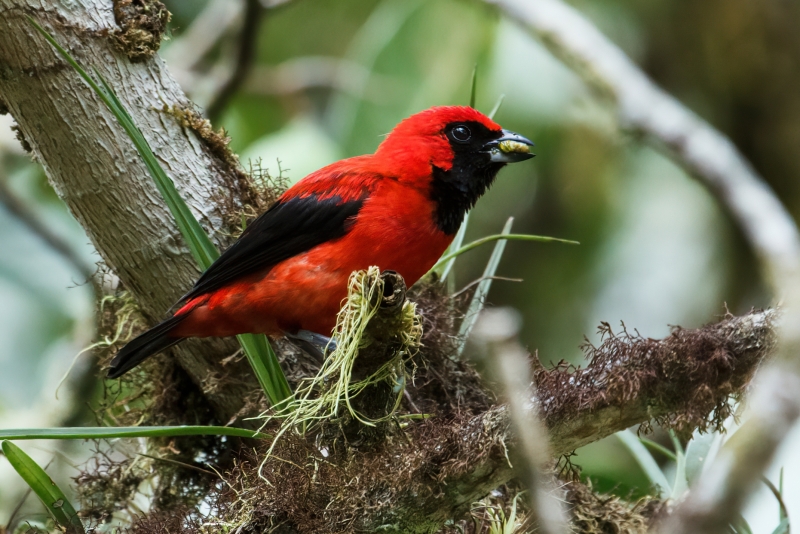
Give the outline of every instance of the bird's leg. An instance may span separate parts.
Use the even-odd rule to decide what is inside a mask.
[[[326,355],[337,349],[337,339],[306,330],[300,330],[293,334],[287,333],[286,337],[293,341],[298,342],[305,349],[318,358],[323,361]]]

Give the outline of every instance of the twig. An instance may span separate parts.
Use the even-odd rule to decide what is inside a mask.
[[[252,68],[256,55],[256,48],[258,33],[264,10],[260,0],[246,0],[246,5],[243,16],[243,26],[239,37],[238,50],[235,67],[228,78],[221,85],[218,91],[207,106],[206,111],[208,117],[213,121],[217,120],[222,112],[245,80]]]
[[[794,393],[800,386],[800,264],[800,236],[793,220],[776,195],[727,138],[659,88],[593,25],[574,9],[559,0],[483,0],[495,5],[539,38],[548,49],[579,74],[590,85],[615,104],[620,125],[637,133],[666,152],[673,160],[705,185],[734,218],[759,259],[762,271],[776,299],[784,298],[784,315],[779,337],[778,361],[762,374],[763,383],[755,396],[752,413],[757,413],[736,433],[743,437],[729,442],[713,465],[699,480],[691,496],[676,511],[664,529],[668,532],[722,532],[739,512],[747,495],[753,490],[776,449],[800,414],[800,401]]]
[[[167,458],[163,458],[142,453],[137,453],[137,455],[151,459],[157,461],[168,463],[182,467],[188,469],[194,470],[201,473],[221,477],[218,472],[211,471],[188,463],[172,459]]]
[[[0,169],[0,203],[9,213],[15,217],[52,249],[75,268],[85,280],[90,280],[95,271],[87,265],[76,253],[69,244],[53,232],[39,218],[30,207],[9,188],[4,173]]]
[[[192,22],[170,46],[161,54],[170,66],[170,70],[180,72],[179,78],[182,83],[195,80],[184,79],[193,71],[197,69],[202,60],[216,45],[241,16],[244,6],[243,2],[232,2],[228,0],[211,0],[203,9]]]
[[[514,428],[516,472],[527,485],[531,507],[538,521],[539,530],[545,534],[568,532],[564,512],[559,501],[554,494],[555,490],[543,471],[551,460],[546,430],[536,410],[529,407],[532,383],[529,355],[518,342],[521,320],[519,314],[507,308],[496,308],[483,311],[474,329],[473,340],[481,349],[482,356],[502,385],[508,405],[509,414]]]

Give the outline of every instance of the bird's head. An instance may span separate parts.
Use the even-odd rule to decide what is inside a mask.
[[[381,144],[375,154],[381,161],[404,171],[398,178],[415,182],[419,187],[429,187],[431,197],[437,205],[435,219],[440,229],[448,234],[454,234],[466,213],[493,182],[498,171],[506,164],[527,160],[534,156],[529,150],[534,144],[525,137],[505,129],[477,110],[464,106],[431,107],[400,122]]]

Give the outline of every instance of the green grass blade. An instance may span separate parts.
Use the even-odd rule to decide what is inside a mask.
[[[134,144],[169,209],[195,260],[204,271],[220,256],[218,250],[198,222],[153,153],[148,143],[128,112],[104,78],[95,69],[94,74],[101,82],[102,88],[94,80],[55,39],[34,20],[29,17],[31,23],[88,84],[113,113]],[[246,334],[238,336],[247,357],[265,393],[273,406],[281,403],[291,396],[291,390],[274,352],[265,336],[261,335]]]
[[[790,534],[790,522],[788,517],[784,517],[780,522],[778,526],[773,530],[772,534]]]
[[[671,491],[671,487],[665,475],[653,457],[638,437],[628,430],[624,430],[615,434],[631,454],[639,465],[652,484],[658,487],[662,498],[667,497]]]
[[[153,153],[148,143],[123,104],[119,101],[114,92],[100,73],[95,70],[94,74],[99,79],[108,98],[106,102],[112,112],[126,131],[142,158],[148,170],[177,224],[181,233],[186,241],[195,260],[202,269],[207,269],[219,256],[219,252],[199,223],[196,219]]]
[[[645,438],[638,438],[640,442],[648,448],[656,451],[660,453],[669,459],[673,461],[678,460],[674,452],[659,444],[649,439]]]
[[[12,466],[39,498],[58,524],[69,534],[84,534],[85,530],[76,511],[63,492],[52,480],[40,466],[18,447],[9,441],[2,441],[2,451]]]
[[[682,496],[688,489],[687,468],[686,457],[683,448],[674,431],[670,430],[670,435],[675,449],[676,461],[676,469],[674,482],[672,488],[671,499],[676,500]]]
[[[753,534],[752,529],[749,524],[742,515],[738,515],[735,525],[733,526],[734,530],[737,534]]]
[[[717,440],[721,439],[719,433],[700,433],[695,431],[692,438],[687,444],[685,454],[687,482],[691,485],[701,474],[705,465],[710,457],[712,448]],[[677,457],[673,458],[677,462]]]
[[[499,110],[505,98],[505,94],[501,94],[498,99],[495,105],[491,111],[488,116],[490,119],[494,119],[494,117]]]
[[[148,437],[197,436],[204,435],[231,436],[259,439],[268,439],[269,435],[254,431],[240,428],[216,426],[143,426],[139,427],[74,427],[31,429],[0,429],[0,439],[13,440],[54,439],[102,439]]]
[[[474,109],[476,104],[477,82],[477,74],[478,66],[476,62],[472,72],[471,82],[470,97],[470,101],[469,106]]]
[[[446,280],[454,265],[456,256],[453,256],[448,259],[443,259],[452,252],[459,250],[461,248],[465,235],[469,218],[469,213],[467,213],[455,237],[444,256],[437,263],[433,268],[433,270],[437,270],[441,267],[440,280]]]
[[[779,521],[783,522],[783,521],[788,519],[788,509],[783,498],[782,490],[777,487],[768,479],[764,476],[761,476],[762,481],[773,495],[777,501],[779,506]],[[787,523],[788,526],[788,520]]]
[[[435,270],[440,268],[448,262],[455,259],[459,255],[479,247],[487,243],[500,240],[504,241],[511,240],[528,241],[548,243],[561,243],[579,245],[580,243],[576,241],[550,237],[527,234],[496,234],[481,238],[461,247],[456,250],[447,253],[440,258],[433,268]]]
[[[266,336],[261,334],[241,334],[237,337],[256,376],[263,389],[267,394],[273,407],[279,407],[292,396],[292,391],[281,368],[278,360]]]
[[[509,217],[501,233],[501,237],[497,242],[485,269],[481,280],[478,284],[468,308],[460,328],[459,335],[461,342],[459,349],[458,354],[462,353],[469,335],[477,320],[479,313],[484,305],[485,299],[490,289],[492,280],[503,254],[506,243],[505,236],[509,235],[513,224],[513,217]]]

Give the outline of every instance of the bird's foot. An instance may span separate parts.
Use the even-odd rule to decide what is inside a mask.
[[[296,342],[314,356],[323,361],[326,356],[336,350],[337,346],[337,339],[306,330],[300,330],[296,333],[292,334],[286,334],[286,337]]]

